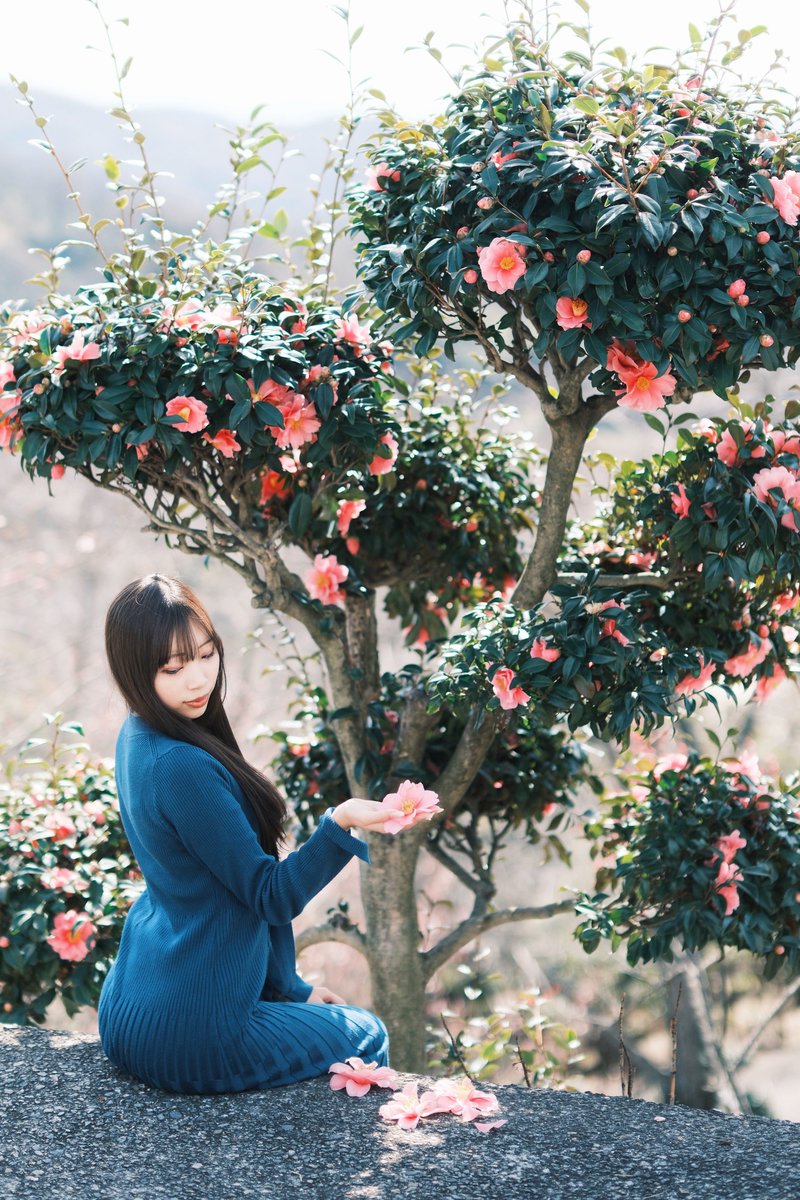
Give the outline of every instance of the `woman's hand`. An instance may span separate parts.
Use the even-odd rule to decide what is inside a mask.
[[[378,802],[354,797],[343,802],[334,809],[333,818],[343,829],[348,830],[353,828],[364,829],[380,829],[387,820],[398,814]]]
[[[322,986],[318,987],[314,987],[307,1000],[306,1003],[342,1004],[348,1003],[343,998],[327,988]]]

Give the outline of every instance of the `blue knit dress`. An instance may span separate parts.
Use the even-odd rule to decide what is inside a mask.
[[[313,988],[297,975],[292,920],[356,855],[369,864],[368,845],[340,827],[327,809],[312,837],[280,861],[262,850],[252,809],[232,774],[206,751],[155,731],[135,714],[123,723],[116,747],[116,777],[122,823],[147,886],[127,913],[118,954],[102,987],[98,1010],[99,1033],[104,1052],[115,1065],[148,1084],[171,1092],[212,1093],[265,1089],[324,1074],[332,1063],[354,1055],[388,1066],[388,1034],[382,1021],[370,1011],[355,1006],[305,1003]]]

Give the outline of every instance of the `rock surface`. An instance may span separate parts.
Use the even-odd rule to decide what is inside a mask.
[[[657,1200],[796,1200],[800,1195],[800,1126],[785,1121],[739,1117],[597,1095],[486,1086],[497,1095],[507,1125],[486,1135],[446,1114],[424,1119],[415,1131],[403,1131],[379,1117],[378,1108],[391,1094],[383,1089],[358,1099],[331,1090],[325,1077],[268,1091],[212,1096],[177,1095],[153,1089],[118,1071],[105,1057],[96,1036],[0,1024],[0,1199],[7,1200],[232,1200],[249,1196],[267,1200],[394,1200],[399,1197],[439,1200]],[[421,1090],[432,1080],[420,1077]]]

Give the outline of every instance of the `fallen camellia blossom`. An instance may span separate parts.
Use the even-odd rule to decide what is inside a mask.
[[[460,1117],[463,1122],[471,1121],[480,1116],[486,1116],[499,1110],[498,1100],[493,1094],[479,1091],[469,1077],[457,1079],[442,1079],[435,1082],[432,1087],[432,1092],[449,1106],[444,1110]]]
[[[366,1063],[359,1057],[354,1056],[343,1062],[334,1063],[327,1069],[331,1074],[330,1087],[334,1090],[345,1090],[349,1096],[362,1096],[367,1094],[372,1086],[399,1089],[400,1085],[397,1079],[397,1074],[391,1067],[378,1067],[377,1062]]]
[[[422,783],[414,783],[409,780],[403,780],[396,793],[387,794],[382,801],[382,805],[396,813],[382,826],[382,833],[394,834],[415,824],[422,820],[427,820],[442,809],[438,802],[439,798],[436,792],[425,789]]]
[[[423,1092],[421,1097],[418,1093],[418,1084],[413,1081],[405,1085],[399,1093],[380,1107],[379,1113],[385,1120],[396,1121],[399,1127],[407,1129],[414,1129],[422,1117],[448,1111],[444,1105],[446,1100],[432,1091]]]

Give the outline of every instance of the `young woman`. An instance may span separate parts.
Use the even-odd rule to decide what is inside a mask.
[[[106,648],[112,674],[130,710],[116,742],[116,776],[122,823],[147,886],[127,913],[118,953],[102,988],[97,1012],[103,1050],[114,1064],[146,1083],[172,1092],[211,1093],[270,1088],[326,1073],[331,1064],[353,1055],[388,1066],[388,1036],[383,1022],[370,1011],[350,1005],[325,987],[311,988],[296,972],[292,919],[355,855],[369,864],[368,847],[349,829],[380,829],[390,814],[378,802],[354,798],[327,809],[313,835],[295,851],[279,857],[287,806],[276,788],[243,758],[224,711],[225,681],[222,644],[204,607],[186,585],[155,573],[130,584],[113,600],[106,619]]]

